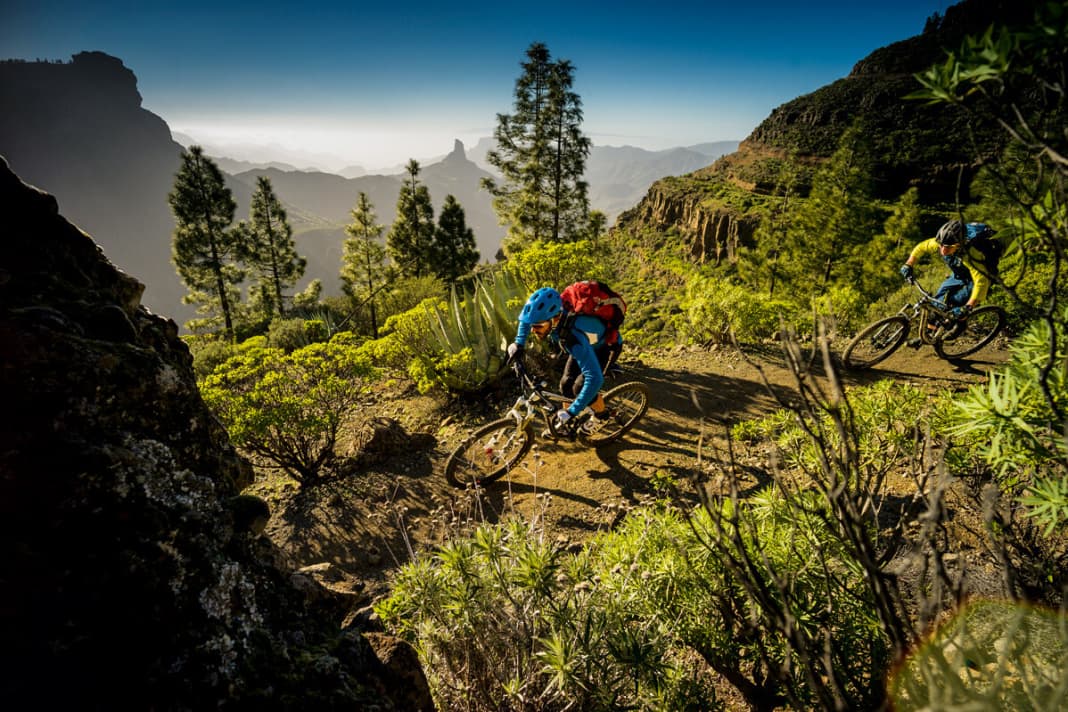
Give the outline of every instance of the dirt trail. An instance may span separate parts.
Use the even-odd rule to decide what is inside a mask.
[[[496,484],[497,499],[528,515],[540,510],[549,530],[561,538],[580,539],[607,525],[622,507],[635,504],[654,491],[650,480],[660,473],[674,477],[686,476],[697,466],[702,433],[706,442],[720,437],[726,425],[768,414],[780,408],[777,397],[789,402],[795,391],[796,381],[776,346],[746,360],[732,349],[706,350],[683,350],[648,355],[628,367],[626,380],[639,379],[651,387],[650,409],[639,425],[620,442],[594,451],[577,444],[541,444],[542,458],[537,464],[530,458],[511,475],[511,483]],[[938,359],[929,348],[915,351],[906,347],[868,373],[843,375],[847,388],[889,377],[912,383],[930,392],[961,391],[984,379],[991,367],[1005,359],[1007,353],[992,348],[978,354],[975,360],[954,364]],[[549,506],[535,497],[539,493],[551,495]]]
[[[460,436],[460,425],[440,427],[440,414],[424,413],[424,426],[439,436],[438,447],[386,462],[375,472],[299,492],[294,489],[271,493],[274,514],[266,532],[299,566],[328,560],[380,586],[389,570],[409,557],[411,551],[440,542],[446,531],[471,518],[496,520],[509,510],[521,513],[528,521],[537,515],[549,534],[564,542],[579,542],[608,525],[624,509],[653,494],[652,480],[659,475],[684,476],[695,468],[703,426],[707,436],[723,432],[723,424],[769,414],[779,407],[774,394],[789,400],[796,384],[777,347],[767,347],[748,361],[732,349],[682,349],[648,352],[624,358],[625,380],[641,380],[651,387],[650,409],[644,418],[621,442],[596,450],[574,443],[556,443],[539,439],[536,452],[506,478],[489,485],[481,503],[447,485],[441,472],[445,457]],[[991,346],[969,361],[954,364],[938,359],[931,349],[902,349],[870,372],[844,376],[848,388],[888,377],[912,383],[931,392],[962,391],[985,378],[988,371],[1007,357],[1007,351]],[[418,419],[417,404],[399,401],[393,415]]]

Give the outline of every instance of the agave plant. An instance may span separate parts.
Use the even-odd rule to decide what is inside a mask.
[[[500,373],[504,364],[507,344],[515,337],[518,309],[526,289],[512,274],[502,270],[495,276],[475,279],[472,292],[461,291],[454,286],[444,308],[426,307],[431,337],[443,355],[439,371],[448,386],[458,390],[471,390],[490,382]]]

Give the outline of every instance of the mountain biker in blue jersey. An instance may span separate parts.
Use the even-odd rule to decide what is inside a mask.
[[[551,343],[562,346],[569,356],[560,383],[561,394],[575,399],[567,408],[558,410],[555,417],[561,426],[589,406],[595,417],[588,418],[581,428],[584,433],[593,433],[602,427],[609,415],[600,392],[604,379],[604,370],[609,362],[610,350],[604,340],[605,324],[596,316],[581,314],[569,316],[564,308],[560,293],[548,286],[534,292],[528,299],[521,312],[515,341],[507,347],[510,361],[522,357],[530,333],[541,339],[548,338]]]

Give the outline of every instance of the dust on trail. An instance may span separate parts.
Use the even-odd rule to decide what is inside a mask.
[[[748,359],[729,346],[711,350],[687,348],[624,353],[625,380],[640,380],[650,386],[650,407],[643,420],[619,442],[596,450],[576,443],[536,439],[536,449],[508,476],[488,485],[480,501],[447,484],[442,472],[445,459],[463,430],[460,423],[441,429],[441,414],[412,396],[390,401],[385,414],[421,419],[427,430],[445,433],[435,449],[413,451],[371,472],[299,491],[294,488],[272,493],[272,517],[266,533],[297,566],[329,561],[368,581],[372,588],[382,589],[390,571],[417,551],[441,542],[458,519],[472,517],[496,521],[510,511],[543,525],[547,533],[563,543],[578,543],[608,526],[622,511],[654,495],[653,481],[659,476],[681,477],[695,471],[703,439],[721,437],[725,425],[766,415],[780,408],[778,397],[789,402],[797,383],[776,345],[747,350]],[[987,371],[1007,358],[1007,349],[990,346],[971,360],[955,364],[939,359],[930,348],[902,349],[869,372],[841,375],[847,388],[887,378],[910,382],[930,392],[962,391],[986,378]],[[502,414],[515,394],[499,404]]]

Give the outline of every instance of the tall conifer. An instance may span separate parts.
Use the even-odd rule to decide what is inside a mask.
[[[341,278],[344,291],[357,306],[368,305],[372,338],[378,338],[377,310],[376,306],[377,294],[389,281],[389,270],[386,265],[386,248],[379,242],[385,226],[379,224],[372,204],[364,192],[359,192],[356,207],[350,212],[354,221],[344,228],[349,237],[345,240]]]
[[[580,133],[583,116],[581,98],[572,89],[575,68],[569,60],[560,60],[552,66],[549,97],[550,121],[550,147],[552,156],[548,174],[551,192],[551,215],[552,225],[551,240],[574,241],[588,237],[590,233],[590,219],[588,185],[582,178],[585,171],[585,163],[591,149],[591,140]]]
[[[794,223],[800,178],[796,153],[779,163],[774,189],[769,199],[768,208],[762,216],[754,235],[754,246],[740,251],[737,266],[740,278],[753,290],[765,293],[769,297],[775,297],[777,289],[788,273],[786,264],[790,250],[790,226]],[[791,285],[785,284],[788,292]]]
[[[483,186],[493,194],[494,208],[502,222],[509,225],[508,236],[509,250],[540,240],[555,241],[581,239],[591,233],[587,187],[582,178],[591,144],[581,133],[582,110],[579,95],[573,91],[574,67],[568,60],[552,62],[547,46],[536,42],[528,48],[514,92],[514,114],[498,114],[495,132],[496,148],[487,154],[487,161],[501,172],[504,181],[499,185],[491,179],[484,179]]]
[[[858,264],[873,258],[867,247],[880,227],[873,207],[870,148],[860,127],[855,125],[843,134],[836,151],[814,176],[810,194],[794,213],[794,221],[788,228],[786,241],[795,285],[812,294],[821,294],[835,280],[856,280]]]
[[[412,158],[406,166],[407,176],[401,188],[398,199],[396,217],[387,237],[387,249],[389,257],[404,276],[421,276],[432,274],[433,244],[435,230],[433,208],[428,188],[419,182],[420,165]]]
[[[477,249],[473,230],[467,226],[463,208],[452,194],[446,196],[438,221],[438,226],[435,233],[433,266],[438,277],[447,283],[452,283],[472,270],[479,260],[479,253]]]
[[[236,261],[245,250],[244,239],[245,230],[231,230],[236,204],[217,165],[204,155],[201,146],[191,146],[188,152],[183,152],[181,167],[176,175],[174,188],[167,198],[177,221],[172,243],[172,260],[183,282],[190,290],[186,302],[200,302],[202,311],[222,317],[228,340],[234,340],[232,300],[244,275]]]
[[[297,254],[291,227],[288,223],[286,213],[273,191],[269,178],[261,175],[257,181],[257,188],[252,197],[250,212],[250,236],[249,251],[245,258],[246,264],[258,274],[256,289],[266,297],[264,306],[267,317],[275,310],[279,316],[285,316],[283,290],[292,286],[304,275],[307,260]]]

